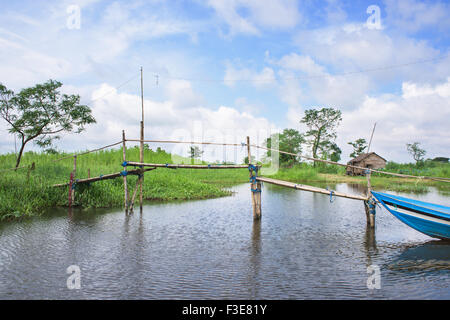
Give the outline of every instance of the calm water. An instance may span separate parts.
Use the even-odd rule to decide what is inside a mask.
[[[72,216],[62,210],[45,217],[25,222],[0,224],[0,299],[374,299],[450,299],[450,243],[436,241],[405,226],[384,210],[377,208],[376,227],[375,232],[367,228],[363,204],[359,201],[337,198],[331,204],[328,196],[264,185],[262,197],[263,220],[254,223],[252,218],[249,185],[235,187],[236,194],[231,197],[208,200],[174,203],[159,203],[145,206],[142,215],[138,212],[127,218],[121,210],[73,211]],[[66,269],[72,265],[78,265],[81,270],[81,290],[68,290],[66,283],[68,276]],[[379,265],[381,272],[381,289],[367,289],[368,265]],[[434,192],[419,196],[408,196],[448,205],[449,198]],[[352,187],[343,184],[336,186],[336,190],[349,191]]]

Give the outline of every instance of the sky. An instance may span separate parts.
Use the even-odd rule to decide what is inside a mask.
[[[80,94],[82,103],[90,106],[97,123],[89,126],[83,134],[64,134],[56,144],[58,150],[73,151],[92,149],[120,141],[122,129],[131,140],[139,138],[139,123],[141,119],[140,68],[143,67],[145,128],[145,139],[169,139],[242,143],[248,134],[252,143],[261,145],[266,137],[287,128],[293,128],[305,133],[306,128],[300,121],[306,109],[328,107],[341,109],[343,119],[338,129],[337,143],[342,150],[342,162],[348,161],[352,148],[347,142],[361,138],[369,140],[375,121],[377,125],[370,149],[388,160],[403,162],[414,161],[406,150],[406,143],[419,142],[427,152],[426,158],[449,157],[450,135],[450,3],[445,1],[387,0],[383,1],[207,0],[178,1],[148,0],[108,1],[104,0],[14,1],[0,0],[0,82],[15,91],[52,79],[63,82],[63,93]],[[205,161],[223,160],[241,162],[245,154],[244,148],[203,147]],[[15,152],[14,136],[8,133],[6,122],[0,119],[0,153]],[[159,147],[187,156],[188,145],[152,145],[153,150]],[[38,150],[36,146],[29,145],[26,150]],[[303,153],[307,155],[311,152],[305,146]],[[258,158],[264,153],[254,150]]]

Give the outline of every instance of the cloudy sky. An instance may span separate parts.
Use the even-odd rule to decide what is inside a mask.
[[[307,108],[338,107],[344,114],[337,141],[343,152],[343,161],[347,160],[352,148],[346,143],[361,137],[369,139],[373,124],[377,125],[371,149],[391,161],[412,161],[406,150],[405,144],[418,140],[427,151],[427,157],[449,156],[450,128],[450,4],[446,1],[387,0],[383,1],[205,0],[180,1],[148,0],[114,1],[94,0],[44,1],[1,1],[0,24],[0,82],[15,91],[53,78],[64,83],[63,92],[81,94],[82,102],[91,106],[98,122],[81,135],[64,135],[57,145],[58,149],[70,151],[89,149],[119,141],[124,128],[129,138],[138,138],[140,115],[140,66],[144,69],[146,139],[202,139],[206,141],[243,142],[248,134],[254,142],[260,144],[267,135],[285,128],[305,129],[299,122]],[[204,148],[208,159],[240,160],[244,153],[242,149]],[[14,137],[8,133],[6,124],[0,119],[0,153],[14,152]],[[175,146],[172,151],[186,154],[187,147]]]

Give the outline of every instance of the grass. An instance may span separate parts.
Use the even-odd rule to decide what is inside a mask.
[[[55,162],[66,154],[49,154],[26,152],[23,159],[21,166],[35,164],[35,170],[21,169],[16,171],[2,171],[0,175],[0,220],[14,219],[38,215],[47,208],[67,206],[68,202],[67,187],[55,188],[51,185],[67,182],[73,167],[73,158]],[[231,193],[227,188],[239,183],[248,182],[248,169],[205,170],[191,169],[170,169],[160,168],[145,174],[143,192],[145,200],[179,200],[202,199],[226,196]],[[282,180],[310,184],[348,183],[363,185],[367,184],[365,176],[353,177],[345,175],[345,167],[320,164],[315,167],[304,162],[289,168],[282,168],[275,174],[270,177]],[[76,191],[75,204],[86,208],[123,207],[123,178],[95,182],[90,185],[78,185]],[[77,160],[77,178],[87,178],[89,168],[92,177],[122,171],[122,149],[112,149],[79,156]],[[374,173],[371,180],[372,188],[417,193],[428,191],[429,186],[434,186],[444,194],[450,194],[450,184],[416,179],[403,179]],[[398,164],[390,162],[384,170],[398,173],[446,177],[450,178],[450,164],[426,162],[420,166],[409,164]],[[146,148],[144,157],[148,163],[173,163],[171,155],[160,149],[154,151]],[[15,154],[0,155],[0,169],[15,167]],[[139,149],[135,147],[127,150],[127,159],[139,159]],[[137,176],[128,176],[128,182],[132,193],[137,180]],[[178,157],[183,163],[189,163],[190,159]]]
[[[44,209],[48,208],[68,205],[68,196],[67,187],[55,188],[51,185],[67,182],[73,167],[73,158],[55,162],[55,160],[64,156],[64,154],[56,154],[52,155],[32,152],[28,152],[24,155],[22,165],[29,165],[35,162],[35,170],[21,169],[16,171],[3,171],[0,176],[0,220],[20,218],[40,214]],[[176,200],[201,199],[226,196],[232,193],[226,189],[234,184],[248,182],[248,169],[203,170],[189,169],[169,169],[161,168],[145,174],[143,193],[145,200]],[[75,205],[80,205],[86,208],[113,207],[121,207],[123,203],[123,179],[119,178],[92,183],[91,185],[81,184],[76,187]],[[122,150],[115,149],[84,155],[78,157],[76,179],[87,178],[89,168],[92,177],[122,171]],[[157,163],[173,163],[171,155],[162,150],[154,151],[147,149],[144,155],[146,162]],[[1,169],[14,167],[15,161],[15,154],[0,155]],[[139,159],[139,148],[129,148],[127,152],[127,159]],[[133,191],[137,180],[137,176],[128,176],[129,190]],[[179,158],[187,163],[191,160],[184,158]]]
[[[294,182],[305,182],[313,184],[328,183],[344,183],[357,184],[367,186],[367,179],[363,176],[347,176],[345,173],[345,167],[341,167],[323,164],[318,165],[315,167],[309,164],[302,163],[289,168],[281,168],[276,174],[269,176],[273,178]],[[445,194],[450,193],[450,183],[441,182],[419,179],[408,179],[380,174],[373,174],[371,178],[371,186],[375,189],[381,189],[393,191],[419,193],[423,193],[428,192],[430,186],[434,187]],[[421,176],[434,176],[450,178],[450,164],[429,162],[428,161],[420,166],[413,164],[398,164],[390,162],[384,170],[391,172]]]

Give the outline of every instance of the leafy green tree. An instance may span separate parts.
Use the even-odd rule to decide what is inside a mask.
[[[278,143],[278,149],[284,151],[296,154],[300,154],[302,150],[301,145],[305,141],[303,135],[294,129],[284,129],[282,133],[278,134],[274,134],[266,140],[265,145],[270,148]],[[294,158],[294,162],[298,161],[295,156],[279,153],[279,159],[280,163],[286,163],[292,161]],[[270,157],[271,155],[270,149],[267,153],[267,156]]]
[[[320,109],[310,109],[305,111],[305,115],[300,122],[306,124],[308,131],[304,134],[307,142],[311,147],[312,154],[313,158],[318,158],[318,154],[326,151],[326,147],[335,140],[337,136],[336,131],[338,126],[342,120],[342,115],[341,111],[333,108],[324,108]]]
[[[423,162],[426,152],[425,150],[420,148],[420,143],[418,142],[413,142],[415,143],[410,143],[406,144],[407,148],[407,150],[413,157],[416,162],[416,164]]]
[[[96,122],[91,113],[91,109],[85,105],[80,105],[80,95],[73,95],[61,94],[58,89],[62,86],[61,82],[50,80],[42,84],[39,84],[33,87],[23,89],[17,94],[0,83],[0,116],[9,124],[9,132],[18,135],[21,141],[21,145],[16,163],[16,168],[19,166],[24,149],[28,142],[33,141],[39,146],[43,148],[52,146],[53,141],[60,138],[59,133],[66,132],[72,132],[79,133],[83,131],[86,124],[90,124]]]
[[[348,142],[353,148],[354,149],[352,153],[350,155],[351,158],[355,158],[361,154],[365,152],[364,151],[367,147],[367,142],[364,138],[360,138],[352,142]]]

